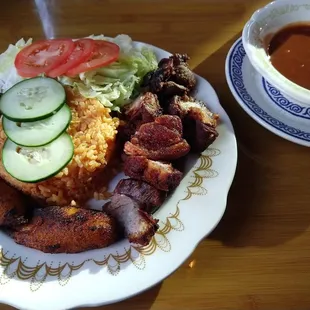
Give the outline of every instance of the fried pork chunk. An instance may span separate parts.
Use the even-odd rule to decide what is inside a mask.
[[[162,115],[162,110],[159,104],[159,103],[158,99],[156,95],[149,92],[142,94],[137,98],[127,107],[126,106],[125,114],[128,120],[129,121],[133,122],[140,121],[143,123],[151,122],[155,120],[155,118],[161,115]]]
[[[126,142],[124,148],[125,154],[131,156],[143,156],[153,160],[162,160],[166,161],[170,160],[174,160],[184,156],[190,151],[190,147],[186,140],[182,139],[182,122],[178,116],[164,115],[155,119],[155,121],[141,125],[139,129],[131,139],[131,141]]]
[[[177,169],[173,168],[172,164],[163,162],[150,160],[145,157],[141,156],[129,156],[125,158],[124,167],[124,173],[131,178],[144,181],[150,184],[156,188],[163,191],[168,191],[173,190],[179,185],[181,181],[183,176],[182,172],[178,171]]]
[[[196,85],[196,79],[194,74],[190,69],[188,63],[190,59],[188,55],[186,54],[174,54],[172,57],[174,62],[175,70],[174,68],[175,73],[172,78],[173,81],[180,85],[181,85],[185,86],[190,92]]]
[[[115,189],[113,194],[122,194],[127,196],[133,199],[139,203],[140,208],[150,214],[154,208],[160,207],[163,203],[166,197],[166,192],[159,190],[153,186],[147,183],[140,180],[137,180],[129,178],[120,180]]]
[[[22,226],[16,231],[12,233],[14,240],[19,244],[48,253],[76,253],[108,246],[113,243],[118,239],[117,225],[114,219],[105,213],[97,211],[71,207],[46,207],[48,208],[35,209],[32,219],[28,224]]]
[[[158,67],[157,69],[146,74],[144,78],[142,83],[142,87],[144,87],[149,91],[153,93],[159,93],[162,89],[164,85],[164,83],[170,79],[170,78],[174,73],[174,66],[173,59],[174,58],[170,57],[168,58],[164,58],[159,62]]]
[[[122,130],[122,137],[125,141],[129,140],[134,133],[138,130],[141,125],[145,123],[152,122],[158,117],[162,115],[162,109],[159,103],[158,99],[156,95],[149,92],[142,94],[137,98],[129,105],[125,109],[125,115],[127,123]]]
[[[129,197],[125,195],[118,194],[114,194],[111,199],[111,201],[104,206],[103,210],[115,218],[123,228],[126,236],[131,243],[138,244],[143,246],[148,244],[158,229],[158,221],[152,218],[153,217],[140,209],[139,205],[136,201]]]
[[[13,228],[19,225],[26,223],[27,221],[26,212],[27,214],[27,204],[24,195],[14,188],[6,184],[4,180],[0,179],[0,226],[3,226]]]
[[[168,97],[175,95],[183,95],[190,92],[194,88],[196,84],[196,79],[194,73],[189,69],[188,62],[189,58],[188,55],[174,54],[168,58],[164,58],[159,62],[158,67],[155,71],[148,73],[144,78],[142,85],[148,90],[159,95],[162,99]]]
[[[169,114],[179,116],[182,120],[184,131],[184,137],[190,145],[192,150],[198,152],[203,152],[207,147],[213,143],[218,136],[218,133],[216,129],[219,117],[218,114],[213,113],[208,109],[204,103],[193,98],[188,96],[174,96],[169,103],[168,110]]]

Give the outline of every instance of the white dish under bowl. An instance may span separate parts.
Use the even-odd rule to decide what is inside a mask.
[[[309,23],[310,19],[310,0],[276,0],[255,12],[245,26],[243,30],[242,39],[245,51],[253,67],[270,83],[289,97],[302,104],[310,106],[310,91],[296,84],[285,77],[275,69],[272,65],[264,47],[264,41],[266,36],[270,36],[289,24],[303,22]]]

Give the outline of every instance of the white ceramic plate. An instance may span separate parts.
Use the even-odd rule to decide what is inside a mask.
[[[247,56],[243,46],[242,40],[240,37],[231,48],[226,59],[226,78],[231,91],[237,101],[240,105],[254,120],[267,129],[277,135],[292,142],[310,147],[310,108],[301,104],[286,96],[263,78],[254,68],[251,64]]]
[[[0,271],[0,302],[9,304],[20,309],[56,310],[84,306],[94,306],[112,303],[128,298],[145,290],[163,280],[179,267],[189,256],[201,240],[213,230],[220,220],[225,210],[227,195],[235,173],[237,158],[237,150],[236,141],[232,125],[227,115],[221,106],[215,92],[209,83],[198,76],[198,84],[196,96],[206,102],[212,111],[219,113],[221,120],[219,127],[219,136],[215,143],[198,158],[191,158],[187,164],[188,171],[179,187],[154,216],[160,220],[160,228],[149,245],[145,247],[134,247],[124,240],[105,249],[95,250],[82,253],[69,255],[59,254],[50,255],[15,244],[6,234],[0,233],[1,264]],[[158,58],[168,57],[169,53],[153,46]],[[93,206],[103,205],[98,200]],[[112,190],[117,180],[110,185]]]

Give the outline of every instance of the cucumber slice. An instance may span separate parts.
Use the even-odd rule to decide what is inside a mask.
[[[31,147],[42,146],[47,144],[51,142],[60,136],[68,127],[71,121],[72,116],[70,108],[65,104],[57,113],[50,117],[46,119],[34,122],[18,123],[12,121],[4,117],[2,121],[3,129],[8,138],[15,143],[21,146],[26,146]]]
[[[37,77],[35,78],[28,79],[18,83],[5,92],[0,99],[0,110],[5,117],[13,121],[20,122],[31,122],[43,119],[53,115],[57,111],[64,105],[66,96],[64,88],[60,83],[53,79],[42,77]]]
[[[2,160],[5,170],[14,178],[23,182],[32,183],[42,181],[55,175],[63,169],[72,159],[74,151],[73,143],[71,138],[67,133],[63,133],[62,135],[51,143],[45,146],[32,148],[19,146],[10,140],[8,138],[3,146],[2,155]]]

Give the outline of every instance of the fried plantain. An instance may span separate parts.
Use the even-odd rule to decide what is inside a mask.
[[[22,226],[16,231],[11,233],[16,243],[48,253],[78,253],[84,251],[106,247],[115,242],[118,238],[118,232],[116,222],[113,218],[103,212],[72,207],[46,207],[48,208],[35,209],[31,221],[27,224]]]

